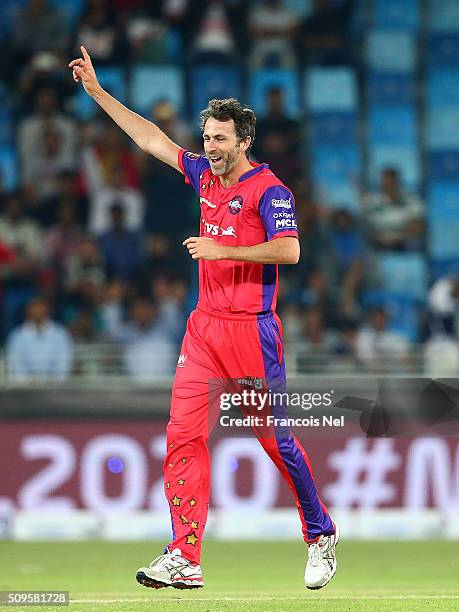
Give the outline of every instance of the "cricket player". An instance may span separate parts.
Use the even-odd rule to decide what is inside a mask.
[[[242,106],[236,99],[212,100],[201,114],[205,157],[185,150],[170,140],[157,126],[128,109],[101,87],[87,51],[81,46],[82,57],[69,63],[75,81],[81,81],[85,90],[142,150],[175,168],[199,195],[201,216],[199,236],[188,237],[183,243],[193,260],[199,260],[199,301],[189,318],[173,382],[170,418],[167,428],[167,451],[164,464],[164,490],[170,506],[173,540],[159,557],[137,571],[136,580],[147,587],[160,588],[170,586],[181,589],[198,588],[204,586],[200,563],[201,545],[207,518],[210,486],[210,463],[207,442],[209,431],[209,380],[262,380],[268,387],[271,381],[278,381],[285,387],[285,364],[283,351],[281,322],[275,312],[278,287],[278,264],[297,264],[300,253],[293,195],[266,165],[249,162],[249,152],[254,140],[256,119],[252,110]],[[304,582],[309,589],[320,589],[328,583],[336,571],[335,546],[340,536],[317,492],[307,454],[293,434],[259,435],[260,443],[278,468],[292,491],[301,521],[303,537],[309,547]],[[174,211],[169,202],[161,202],[159,214],[174,216]]]

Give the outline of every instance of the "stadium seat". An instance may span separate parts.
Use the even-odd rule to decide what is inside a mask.
[[[346,179],[347,180],[342,179],[335,181],[329,180],[325,183],[318,183],[317,185],[320,196],[329,209],[345,209],[354,214],[358,214],[360,210],[359,205],[359,194],[352,176]]]
[[[343,183],[354,180],[359,176],[361,163],[359,152],[357,146],[318,146],[313,152],[311,159],[311,167],[314,180],[323,185],[327,185],[327,183]]]
[[[397,29],[404,30],[416,30],[419,26],[420,17],[419,0],[373,0],[373,22],[376,27]]]
[[[459,149],[459,114],[456,106],[450,106],[442,108],[436,108],[430,111],[427,116],[427,121],[425,125],[426,133],[426,141],[427,147],[431,150],[442,150]]]
[[[376,29],[368,33],[364,52],[367,66],[374,71],[397,73],[409,73],[414,71],[416,67],[416,53],[415,38],[411,33],[402,31],[395,31],[388,29]]]
[[[369,140],[372,146],[380,144],[386,144],[403,145],[415,147],[418,139],[417,136],[418,125],[414,107],[409,106],[391,107],[373,106],[369,108],[368,117],[368,122]]]
[[[435,182],[453,182],[458,180],[459,174],[459,148],[458,150],[444,151],[435,151],[431,153],[428,158],[428,173],[430,181]]]
[[[313,6],[313,0],[283,0],[283,4],[293,13],[297,15],[301,18],[306,16],[310,14],[312,10]]]
[[[85,4],[82,0],[52,0],[52,4],[63,14],[67,21],[70,27],[75,27],[82,12]]]
[[[383,168],[389,166],[399,168],[403,183],[409,190],[418,190],[421,178],[420,171],[420,163],[419,152],[416,147],[411,147],[395,145],[379,145],[369,148],[368,173],[368,177],[370,184],[373,188],[377,188],[379,184],[380,173]]]
[[[358,96],[356,78],[354,71],[348,68],[313,68],[306,71],[304,81],[305,94],[304,97],[307,110],[311,112],[356,111],[358,106]]]
[[[420,324],[420,306],[419,301],[405,294],[392,293],[384,290],[367,290],[364,295],[364,304],[367,308],[376,307],[384,307],[388,314],[388,326],[389,330],[404,335],[410,342],[415,342],[419,340]]]
[[[131,102],[134,110],[142,114],[148,114],[152,104],[162,99],[169,100],[179,111],[183,110],[184,102],[184,92],[183,75],[181,69],[173,66],[163,66],[139,65],[134,68],[132,75],[130,91],[131,97]]]
[[[431,36],[425,49],[426,57],[425,55],[426,63],[431,67],[443,67],[448,68],[455,67],[459,67],[459,34],[444,34]]]
[[[126,87],[124,74],[122,68],[104,66],[106,67],[97,67],[97,73],[98,79],[102,86],[121,102],[126,102]],[[85,92],[83,88],[79,88],[78,92],[75,97],[75,105],[74,109],[76,114],[83,119],[87,119],[93,116],[97,110],[97,106],[89,96]]]
[[[10,191],[14,189],[18,186],[18,173],[16,156],[14,149],[8,146],[0,146],[0,174],[6,190]]]
[[[249,97],[250,103],[255,112],[263,115],[266,110],[266,92],[272,87],[278,87],[284,91],[285,106],[288,114],[295,116],[299,114],[300,108],[298,78],[295,70],[268,68],[252,71],[249,75]]]
[[[408,299],[423,301],[426,295],[428,278],[426,261],[423,255],[416,253],[385,253],[377,255],[377,271],[381,289],[389,293],[396,294],[404,296]]]
[[[26,3],[26,0],[0,0],[0,40],[7,37],[11,27],[11,25],[15,15],[17,14]]]
[[[373,72],[367,75],[366,82],[366,89],[367,99],[369,103],[378,104],[386,106],[391,105],[408,105],[414,103],[414,80],[411,74],[400,74]]]
[[[439,69],[431,70],[427,79],[427,103],[431,110],[437,107],[443,107],[449,105],[459,104],[459,67],[454,69]]]
[[[428,0],[428,26],[431,31],[440,32],[459,32],[459,4],[457,0]]]
[[[214,98],[224,98],[233,97],[240,98],[240,73],[238,69],[230,67],[206,66],[193,69],[190,75],[191,87],[192,111],[194,116],[198,116],[200,111],[207,106],[208,100]]]
[[[457,257],[458,251],[459,221],[459,181],[457,176],[455,182],[444,182],[432,183],[428,191],[428,213],[429,235],[429,252],[433,259],[441,260]]]
[[[309,123],[311,143],[313,147],[330,144],[341,145],[351,145],[357,143],[357,115],[350,112],[344,113],[319,113],[311,114]]]

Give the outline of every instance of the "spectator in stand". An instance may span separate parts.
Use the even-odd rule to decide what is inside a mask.
[[[68,377],[72,365],[73,343],[66,329],[50,319],[50,311],[48,302],[43,297],[36,297],[30,301],[27,307],[27,317],[25,323],[13,330],[8,340],[6,354],[8,371],[11,379],[17,382],[23,382],[53,380],[63,380]]]
[[[361,363],[368,369],[372,371],[398,371],[400,367],[409,363],[410,346],[405,337],[388,329],[388,317],[385,308],[381,307],[375,307],[369,312],[367,323],[362,326],[358,333],[356,343],[357,356]]]
[[[298,24],[297,16],[285,6],[281,0],[263,0],[250,11],[248,24],[253,43],[249,61],[252,68],[259,68],[265,66],[273,66],[287,68],[293,68],[297,65],[293,42]]]
[[[82,193],[81,185],[77,173],[70,170],[64,170],[59,175],[57,179],[57,190],[55,195],[47,200],[42,212],[46,221],[44,224],[47,226],[54,224],[59,218],[61,210],[67,208],[73,209],[76,223],[86,228],[88,216],[88,200]]]
[[[336,307],[336,295],[333,295],[332,287],[324,272],[319,269],[311,271],[308,276],[304,285],[299,287],[299,296],[298,303],[303,307],[310,309],[316,307],[320,309],[323,321],[327,328],[332,327],[337,327],[339,322],[339,314]]]
[[[34,167],[43,155],[43,149],[45,134],[50,133],[57,134],[60,143],[59,150],[59,167],[64,168],[74,167],[76,162],[76,126],[73,120],[59,110],[55,92],[50,88],[45,88],[38,91],[35,100],[34,112],[20,122],[18,128],[18,144],[21,166],[27,178],[30,168]],[[33,192],[37,191],[37,185],[31,186]]]
[[[185,232],[189,229],[192,223],[191,214],[192,207],[197,210],[195,198],[183,180],[175,170],[150,155],[140,152],[139,159],[142,181],[142,190],[149,205],[146,209],[145,216],[145,226],[148,231],[153,233],[164,232],[169,233],[173,241],[181,241]],[[155,124],[175,142],[179,143],[182,147],[188,150],[195,150],[191,133],[185,123],[178,118],[176,110],[171,103],[166,100],[161,100],[154,105],[151,111],[151,115]],[[157,204],[168,201],[175,211],[174,216],[161,214]]]
[[[123,205],[116,203],[110,207],[111,226],[109,230],[100,235],[98,239],[101,252],[105,262],[106,273],[109,278],[115,278],[127,280],[136,276],[139,271],[144,259],[144,255],[142,247],[142,237],[139,231],[127,230],[125,223],[125,213]]]
[[[403,191],[399,174],[396,168],[389,167],[384,169],[381,174],[381,187],[380,192],[363,195],[362,202],[363,212],[368,232],[368,237],[374,247],[383,250],[408,251],[421,249],[424,243],[424,218],[425,212],[424,205],[418,197]]]
[[[67,25],[59,10],[48,0],[29,0],[26,4],[18,13],[13,22],[11,33],[11,41],[14,51],[14,61],[16,65],[25,63],[33,54],[43,51],[50,51],[56,53],[65,51],[68,46],[69,38]]]
[[[433,335],[451,336],[455,338],[459,338],[459,277],[451,276],[439,278],[433,285],[429,291],[428,296],[428,303],[430,319],[430,330]]]
[[[129,61],[129,46],[122,20],[118,19],[117,12],[112,10],[107,0],[87,0],[85,9],[82,14],[75,33],[75,40],[73,46],[76,52],[80,52],[80,45],[84,45],[90,54],[94,63],[99,65],[112,64],[117,65]]]
[[[106,281],[106,277],[103,260],[99,251],[97,243],[93,238],[86,236],[81,240],[77,254],[68,257],[65,262],[62,276],[65,304],[67,306],[64,318],[70,320],[74,318],[75,314],[75,310],[85,307],[90,308],[95,308],[101,303],[104,293]]]
[[[255,141],[253,150],[255,157],[261,161],[264,161],[266,146],[266,140],[272,134],[283,137],[286,142],[286,148],[289,154],[299,155],[303,139],[302,136],[302,130],[300,122],[288,116],[285,109],[284,91],[279,87],[272,87],[267,91],[266,100],[266,113],[263,118],[257,121],[257,137]]]
[[[82,228],[76,221],[76,212],[74,204],[70,201],[63,200],[58,213],[57,223],[52,226],[45,234],[44,242],[47,258],[53,269],[59,272],[65,267],[68,258],[77,254],[82,237]]]
[[[339,286],[339,294],[338,301],[340,314],[346,318],[355,318],[359,316],[358,289],[363,279],[365,251],[365,245],[356,222],[352,214],[347,209],[339,209],[332,214],[330,226],[330,244],[334,257],[336,274],[335,279],[335,286]]]
[[[333,2],[333,0],[314,0],[313,12],[304,19],[299,32],[299,49],[300,55],[306,63],[330,65],[353,63],[352,45],[348,37],[353,8],[354,0],[344,0],[340,2]]]
[[[185,328],[185,320],[183,303],[186,295],[186,285],[183,280],[174,278],[172,274],[168,274],[164,272],[155,276],[151,283],[151,295],[157,307],[157,323],[160,328],[167,333],[170,338],[178,343],[183,335]]]
[[[326,368],[330,358],[330,353],[333,353],[336,343],[336,338],[335,334],[326,328],[321,308],[318,304],[316,304],[307,309],[302,316],[303,329],[300,337],[301,343],[301,351],[298,356],[298,366],[300,370],[306,366],[309,371],[323,372]]]
[[[63,172],[71,170],[75,160],[68,156],[64,148],[60,133],[53,128],[49,128],[44,131],[40,156],[33,158],[27,156],[27,162],[23,166],[23,182],[29,194],[33,193],[37,208],[35,209],[34,214],[42,223],[49,223],[51,220],[49,213],[48,203],[57,197],[59,192],[59,177]]]

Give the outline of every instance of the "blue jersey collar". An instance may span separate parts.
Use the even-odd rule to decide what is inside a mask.
[[[259,172],[265,169],[269,168],[268,164],[264,163],[260,164],[258,164],[251,170],[245,173],[239,178],[239,182],[241,182],[253,176]]]

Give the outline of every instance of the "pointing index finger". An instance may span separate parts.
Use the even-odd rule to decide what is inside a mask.
[[[81,44],[80,48],[82,52],[85,61],[86,61],[91,64],[91,60],[89,55],[84,46],[82,45]]]

